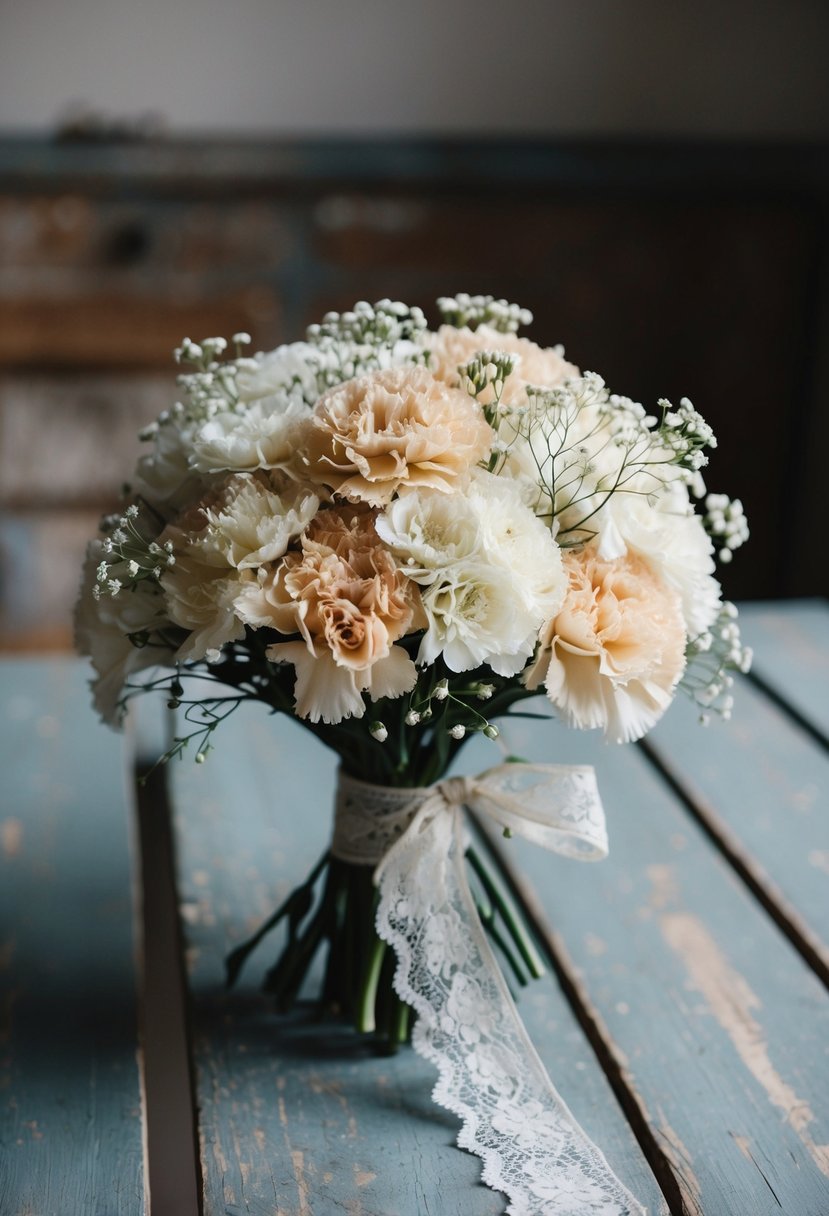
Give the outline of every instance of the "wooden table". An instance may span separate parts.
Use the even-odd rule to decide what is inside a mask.
[[[197,1186],[204,1216],[357,1216],[481,1216],[504,1211],[504,1200],[478,1183],[479,1161],[454,1147],[457,1121],[431,1103],[432,1069],[406,1049],[393,1058],[371,1056],[351,1035],[303,1015],[277,1021],[256,986],[277,948],[276,938],[264,942],[234,993],[223,991],[223,956],[259,923],[321,853],[329,834],[334,762],[299,726],[252,707],[226,724],[206,765],[176,764],[168,770],[181,940],[163,922],[169,840],[157,784],[140,800],[148,927],[144,1040],[137,1037],[130,801],[120,742],[96,724],[83,692],[83,670],[74,660],[9,660],[2,665],[3,805],[0,820],[0,1212],[14,1216],[126,1216],[146,1210],[144,1177],[150,1177],[155,1216],[195,1212],[195,1185],[172,1201],[164,1151]],[[643,746],[616,749],[547,721],[511,725],[509,747],[533,759],[594,763],[609,821],[612,856],[600,866],[580,866],[514,840],[498,843],[505,870],[534,916],[549,956],[550,974],[521,995],[520,1012],[562,1096],[652,1216],[827,1216],[829,1208],[829,844],[829,607],[821,602],[746,607],[743,632],[757,652],[753,676],[739,681],[734,719],[701,729],[691,706],[680,699]],[[170,1087],[190,1060],[198,1149],[194,1151],[188,1102],[161,1128]],[[185,962],[186,1016],[176,1048],[176,985],[156,976],[164,950],[175,981],[179,945]],[[483,739],[462,756],[466,772],[498,759]],[[142,1111],[149,1110],[149,1170],[142,1131]],[[159,725],[144,715],[144,738]]]

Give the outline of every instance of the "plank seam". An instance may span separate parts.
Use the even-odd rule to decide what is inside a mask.
[[[122,758],[122,781],[129,812],[129,832],[132,928],[135,965],[137,1020],[137,1036],[136,1057],[138,1069],[141,1109],[143,1194],[143,1216],[151,1216],[148,1110],[146,1074],[146,1031],[145,1024],[146,954],[145,896],[143,879],[145,862],[139,811],[138,788],[135,781],[136,755],[136,737],[133,720],[128,718],[125,725]]]
[[[724,822],[710,803],[696,792],[661,750],[650,741],[641,739],[637,745],[659,777],[669,787],[765,911],[824,985],[829,989],[829,957],[823,944],[777,888],[763,868],[745,852],[738,838]]]
[[[597,1059],[667,1203],[672,1216],[698,1216],[697,1212],[686,1204],[679,1181],[670,1160],[660,1146],[644,1105],[634,1089],[627,1069],[614,1050],[611,1036],[594,1006],[561,938],[547,923],[544,911],[530,883],[519,876],[490,828],[472,815],[477,832],[521,908],[541,946],[565,998]]]
[[[190,1159],[195,1185],[195,1201],[199,1216],[204,1216],[204,1189],[198,1133],[198,1108],[195,1083],[195,1064],[190,1029],[192,1025],[191,1006],[186,978],[183,930],[179,910],[176,879],[177,867],[166,770],[138,755],[134,772],[140,838],[142,875],[148,873],[151,867],[159,876],[158,880],[171,895],[173,915],[165,916],[164,930],[172,935],[176,974],[175,991],[166,993],[168,1003],[179,1008],[184,1034],[187,1099],[190,1115],[188,1132],[191,1145]],[[153,1161],[151,1152],[148,1156],[147,1170],[152,1192]],[[147,883],[143,882],[145,900],[144,921],[146,927]],[[151,1206],[151,1216],[173,1216],[167,1213],[153,1211]],[[148,1116],[148,1139],[151,1147],[153,1138]],[[148,1104],[148,1109],[154,1105],[154,1094]],[[151,818],[154,823],[151,831],[147,824]]]
[[[821,727],[811,721],[803,712],[793,705],[775,685],[767,681],[759,672],[752,668],[747,674],[748,680],[783,712],[790,718],[793,723],[803,731],[825,751],[829,751],[829,737],[824,732]]]

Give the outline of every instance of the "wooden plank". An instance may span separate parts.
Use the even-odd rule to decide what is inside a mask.
[[[463,1216],[503,1212],[503,1199],[479,1184],[479,1160],[453,1147],[459,1124],[429,1100],[435,1072],[408,1049],[392,1059],[372,1057],[350,1032],[315,1023],[308,1013],[289,1019],[276,1019],[257,990],[263,967],[274,958],[280,940],[276,934],[257,953],[237,992],[227,995],[221,989],[225,953],[251,932],[311,867],[329,838],[335,759],[295,723],[270,718],[259,705],[239,711],[223,728],[206,765],[177,764],[171,769],[177,826],[179,873],[192,1002],[205,1216],[246,1212],[315,1215],[345,1211],[387,1216],[435,1213]],[[525,1022],[564,1097],[629,1187],[656,1213],[664,1211],[660,1192],[584,1036],[556,984],[548,976],[520,1003]]]
[[[759,688],[743,678],[736,683],[734,719],[702,729],[697,724],[698,710],[682,697],[647,739],[646,749],[659,769],[668,775],[735,866],[829,986],[829,754]],[[762,663],[766,645],[758,656]]]
[[[128,815],[121,741],[98,724],[89,705],[85,666],[76,660],[33,661],[5,660],[2,669],[3,808],[0,814],[0,976],[3,994],[0,1014],[0,1210],[10,1216],[135,1215],[145,1212]]]
[[[829,1001],[821,984],[740,882],[682,803],[636,748],[603,747],[586,733],[568,731],[552,722],[513,723],[505,733],[511,748],[526,756],[595,765],[611,831],[611,857],[595,869],[575,866],[516,840],[504,847],[512,865],[526,875],[525,890],[541,921],[552,926],[551,939],[564,975],[622,1070],[675,1175],[686,1213],[701,1216],[778,1216],[782,1212],[819,1216],[829,1209],[829,1114],[825,1101],[829,1079]]]
[[[819,732],[824,741],[829,742],[829,601],[817,599],[771,604],[745,604],[740,607],[740,623],[745,642],[754,648],[755,653],[752,674]]]

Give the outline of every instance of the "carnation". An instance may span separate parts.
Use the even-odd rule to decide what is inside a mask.
[[[479,353],[489,351],[509,354],[515,357],[515,370],[506,379],[501,399],[506,404],[522,404],[526,399],[526,390],[528,385],[552,388],[579,374],[579,369],[565,360],[561,348],[543,348],[531,341],[511,333],[504,333],[483,323],[474,330],[445,325],[427,339],[430,356],[429,366],[436,378],[454,386],[461,385],[459,369],[467,364]],[[478,399],[482,405],[489,405],[495,400],[491,385]]]
[[[379,506],[390,502],[395,493],[406,488],[431,487],[448,493],[462,488],[473,466],[488,454],[494,436],[479,407],[466,393],[443,384],[422,368],[391,368],[354,379],[325,394],[317,405],[305,433],[308,478],[348,500]]]
[[[680,595],[660,579],[645,559],[631,553],[610,561],[600,559],[594,545],[581,550],[568,552],[563,559],[570,583],[562,608],[542,631],[538,656],[524,679],[531,691],[544,684],[548,697],[568,725],[583,729],[603,729],[608,738],[619,743],[638,739],[651,728],[668,706],[684,669],[686,639]]]
[[[243,587],[237,599],[238,615],[253,628],[270,627],[284,634],[300,634],[302,642],[273,643],[266,653],[273,662],[293,662],[298,677],[295,690],[297,715],[316,721],[336,722],[347,716],[361,717],[366,709],[361,694],[366,691],[372,699],[398,696],[412,688],[416,678],[415,667],[404,650],[393,644],[410,629],[421,606],[416,586],[403,574],[375,531],[373,513],[348,507],[322,511],[301,539],[301,548],[268,569],[261,570],[257,584]]]
[[[242,403],[250,403],[263,398],[279,397],[289,390],[296,389],[302,399],[310,405],[319,397],[319,374],[327,366],[333,366],[333,359],[325,357],[319,348],[303,341],[282,345],[269,352],[262,352],[242,362],[236,379],[238,398]]]
[[[539,628],[560,606],[567,586],[559,550],[548,528],[526,507],[514,483],[477,469],[464,495],[450,498],[433,490],[412,491],[402,495],[378,518],[377,529],[406,569],[407,575],[423,587],[423,607],[429,624],[417,657],[417,663],[430,664],[441,655],[451,671],[466,671],[486,662],[499,674],[512,675],[522,668],[533,651]]]
[[[163,597],[157,588],[146,582],[116,596],[95,596],[96,572],[105,556],[103,541],[97,540],[89,544],[83,570],[80,596],[74,614],[75,644],[80,653],[90,656],[96,675],[93,685],[95,709],[110,726],[118,726],[123,716],[122,691],[129,677],[149,667],[171,662],[174,649],[163,638],[164,630],[170,625]]]
[[[219,412],[203,424],[192,439],[191,467],[203,472],[286,468],[291,463],[301,433],[299,424],[308,416],[308,410],[301,398],[286,393],[280,396],[264,398],[241,410]]]
[[[320,504],[316,495],[286,481],[279,493],[273,478],[261,473],[256,475],[238,475],[227,479],[211,505],[204,508],[210,545],[233,567],[239,569],[255,569],[282,556],[293,539],[300,534],[316,515]]]
[[[179,662],[203,660],[208,654],[219,650],[227,643],[239,640],[244,637],[244,625],[235,613],[235,601],[239,592],[240,576],[213,548],[209,539],[189,536],[169,527],[163,535],[165,540],[173,540],[176,564],[163,573],[160,580],[166,599],[167,610],[172,621],[188,632],[188,636],[176,652],[175,659]]]
[[[705,497],[702,469],[715,436],[688,400],[656,402],[653,413],[567,361],[560,346],[543,347],[517,334],[532,314],[504,300],[462,294],[437,302],[446,322],[430,333],[422,310],[390,299],[325,314],[300,341],[247,357],[248,334],[223,338],[185,339],[175,353],[179,399],[141,434],[152,447],[138,462],[129,503],[104,521],[78,608],[78,640],[97,666],[96,701],[111,721],[130,673],[159,662],[175,667],[172,688],[188,673],[236,686],[239,702],[252,697],[315,724],[363,719],[370,701],[401,699],[400,707],[382,706],[369,721],[375,732],[353,724],[360,757],[373,756],[382,734],[387,757],[401,747],[396,768],[377,762],[396,781],[415,762],[405,732],[415,732],[425,755],[441,729],[456,743],[478,731],[494,739],[498,729],[478,707],[485,687],[493,717],[542,688],[570,725],[602,727],[611,738],[637,738],[664,710],[676,688],[686,656],[696,664],[682,682],[702,705],[726,695],[729,670],[746,664],[714,575],[712,538],[728,557],[747,532],[738,502],[709,495],[705,515],[695,514],[690,492]],[[207,740],[219,719],[207,712],[202,730]]]
[[[181,418],[168,414],[147,430],[144,437],[152,441],[152,450],[138,459],[134,483],[135,492],[167,511],[175,511],[182,508],[198,496],[204,485],[204,477],[192,471],[191,460],[194,427]]]
[[[611,560],[630,552],[641,555],[665,583],[679,593],[685,627],[690,640],[704,634],[716,619],[721,608],[721,587],[712,574],[715,568],[712,544],[701,518],[693,513],[685,485],[677,482],[665,494],[648,498],[630,494],[618,494],[609,499],[596,519],[599,557]]]

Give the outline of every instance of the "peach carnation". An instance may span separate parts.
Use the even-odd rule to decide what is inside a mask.
[[[336,722],[347,716],[361,717],[364,712],[363,691],[375,698],[400,696],[415,684],[417,670],[404,649],[393,644],[413,627],[423,627],[418,587],[406,578],[375,532],[373,512],[348,507],[321,511],[302,537],[300,552],[289,552],[277,566],[261,570],[257,583],[243,588],[235,607],[242,620],[255,627],[271,627],[284,634],[300,634],[303,640],[270,645],[266,656],[274,662],[292,662],[296,668],[297,715],[316,721]]]
[[[579,369],[565,360],[562,353],[555,349],[539,347],[536,343],[512,333],[503,333],[483,324],[475,330],[444,325],[432,337],[430,367],[435,378],[455,387],[460,383],[458,368],[466,364],[482,351],[504,352],[516,356],[516,368],[505,382],[501,400],[506,404],[516,405],[524,402],[527,385],[552,388],[579,374]],[[490,405],[494,399],[494,391],[490,385],[477,399],[483,405]]]
[[[442,383],[421,367],[404,367],[378,371],[347,382],[326,393],[319,401],[307,428],[308,477],[349,500],[379,506],[389,503],[397,490],[406,487],[428,487],[447,492],[462,484],[472,467],[488,454],[494,437],[478,406],[465,392]]]
[[[646,733],[667,708],[684,669],[686,640],[681,601],[678,592],[661,581],[643,558],[631,552],[614,560],[600,560],[594,546],[563,555],[570,585],[561,610],[542,631],[539,653],[525,680],[531,690],[544,683],[549,699],[569,725],[582,729],[603,728],[608,738],[618,742],[633,741]]]

